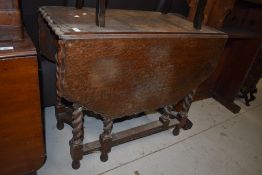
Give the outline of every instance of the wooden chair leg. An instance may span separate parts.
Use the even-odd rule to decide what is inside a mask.
[[[101,152],[100,160],[103,162],[106,162],[108,159],[108,153],[112,152],[111,151],[112,145],[112,138],[111,134],[113,127],[113,120],[111,119],[105,118],[104,121],[104,126],[103,130],[104,130],[102,134],[100,136]]]
[[[193,101],[194,96],[196,92],[194,89],[193,91],[188,94],[184,99],[182,102],[182,107],[180,112],[178,113],[177,118],[180,122],[180,124],[175,127],[173,131],[173,135],[178,136],[180,132],[180,129],[183,128],[185,130],[191,129],[193,125],[193,124],[188,118],[188,113],[190,108]]]
[[[84,135],[83,122],[84,124],[83,117],[83,108],[75,105],[74,106],[75,111],[73,113],[73,119],[72,123],[73,127],[73,132],[72,130],[73,137],[70,142],[70,151],[73,162],[72,161],[72,166],[74,169],[78,169],[80,166],[80,161],[83,157],[83,145]]]

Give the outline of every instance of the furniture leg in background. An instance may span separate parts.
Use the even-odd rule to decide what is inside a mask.
[[[250,106],[250,102],[251,102],[256,99],[255,94],[257,93],[257,89],[256,86],[260,79],[261,79],[262,75],[262,49],[260,49],[260,51],[253,64],[240,90],[240,97],[244,99],[247,106]]]

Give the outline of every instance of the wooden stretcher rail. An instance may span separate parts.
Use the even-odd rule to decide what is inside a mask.
[[[112,135],[112,146],[116,146],[121,144],[147,136],[173,128],[180,123],[177,119],[171,119],[168,126],[165,126],[162,122],[158,121],[156,121],[143,125],[136,127],[123,131],[113,134]],[[85,155],[92,153],[96,151],[100,151],[101,149],[101,145],[99,141],[99,140],[92,142],[83,145],[83,151]]]

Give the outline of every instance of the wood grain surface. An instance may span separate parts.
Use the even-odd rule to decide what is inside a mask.
[[[194,33],[201,34],[211,33],[216,34],[224,34],[217,30],[207,27],[203,27],[202,30],[196,30],[191,22],[181,17],[174,14],[168,14],[164,15],[159,12],[138,11],[126,10],[118,10],[108,9],[106,13],[106,28],[97,27],[95,21],[95,9],[86,8],[75,10],[75,7],[40,7],[40,12],[47,22],[51,28],[59,38],[64,39],[81,39],[88,38],[92,36],[91,34],[104,34],[103,37],[109,36],[109,34],[124,34],[128,33],[145,34],[155,33],[153,34],[174,33],[183,33],[190,34]],[[98,37],[97,35],[94,37]]]
[[[115,118],[136,113],[153,110],[169,104],[175,104],[207,78],[213,70],[224,47],[225,38],[214,38],[206,36],[206,38],[194,36],[190,37],[184,37],[178,36],[166,36],[166,38],[131,39],[77,40],[66,41],[64,45],[60,45],[62,62],[61,83],[63,97],[72,102],[78,103],[95,112]]]
[[[117,118],[151,110],[155,110],[166,105],[175,104],[182,99],[208,77],[213,70],[224,47],[227,37],[224,33],[204,26],[201,30],[196,30],[191,22],[173,14],[163,15],[157,12],[134,11],[118,10],[108,10],[107,15],[107,23],[105,28],[100,28],[95,25],[95,13],[94,9],[84,9],[76,10],[70,7],[41,7],[40,12],[43,17],[39,19],[40,25],[40,42],[41,52],[45,55],[56,58],[57,68],[57,86],[59,96],[63,97],[69,101],[83,106],[87,109],[112,118]],[[77,28],[81,32],[73,31],[72,28]]]
[[[3,45],[13,46],[15,50],[9,51],[0,51],[0,129],[0,175],[17,175],[30,173],[39,169],[45,160],[44,143],[41,115],[40,100],[38,76],[38,67],[36,53],[32,44],[30,41],[22,41],[19,43],[0,43]],[[25,45],[22,43],[28,43]]]

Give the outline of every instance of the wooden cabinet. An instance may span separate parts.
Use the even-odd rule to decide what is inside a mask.
[[[261,34],[257,33],[261,30],[261,17],[261,13],[258,13],[259,9],[261,10],[261,5],[248,2],[244,2],[244,0],[230,0],[226,1],[214,0],[210,0],[205,10],[204,23],[208,25],[222,30],[228,34],[229,36],[223,55],[222,55],[214,72],[198,89],[197,98],[201,99],[209,97],[213,97],[230,110],[236,114],[241,108],[234,103],[235,98],[243,85],[249,72],[255,61],[258,53],[261,47]],[[190,3],[190,8],[189,19],[192,19],[191,15],[193,14],[196,8],[195,0],[191,0]]]
[[[257,90],[256,85],[260,79],[262,74],[262,51],[261,46],[262,24],[262,1],[260,0],[243,0],[241,1],[237,1],[236,5],[231,14],[226,20],[225,22],[225,26],[228,26],[232,28],[239,28],[244,29],[250,32],[254,32],[260,35],[260,36],[255,37],[261,42],[256,45],[256,48],[257,46],[259,51],[252,64],[245,78],[244,83],[241,84],[240,94],[241,95],[239,96],[244,98],[247,106],[249,106],[251,101],[255,100],[255,94]],[[252,54],[252,49],[250,50],[249,50],[245,47],[248,45],[244,46],[246,51],[253,55],[258,52],[256,51],[253,46],[253,53]]]
[[[0,175],[17,175],[34,174],[42,165],[45,159],[44,141],[41,114],[38,73],[38,63],[35,49],[30,39],[25,35],[23,33],[20,10],[19,9],[18,0],[0,0],[0,139]]]
[[[22,175],[34,172],[41,167],[45,159],[43,131],[41,115],[38,74],[38,65],[35,50],[30,40],[25,36],[25,39],[18,41],[10,41],[0,42],[0,120],[0,175]],[[0,33],[0,37],[4,35],[4,33]]]

